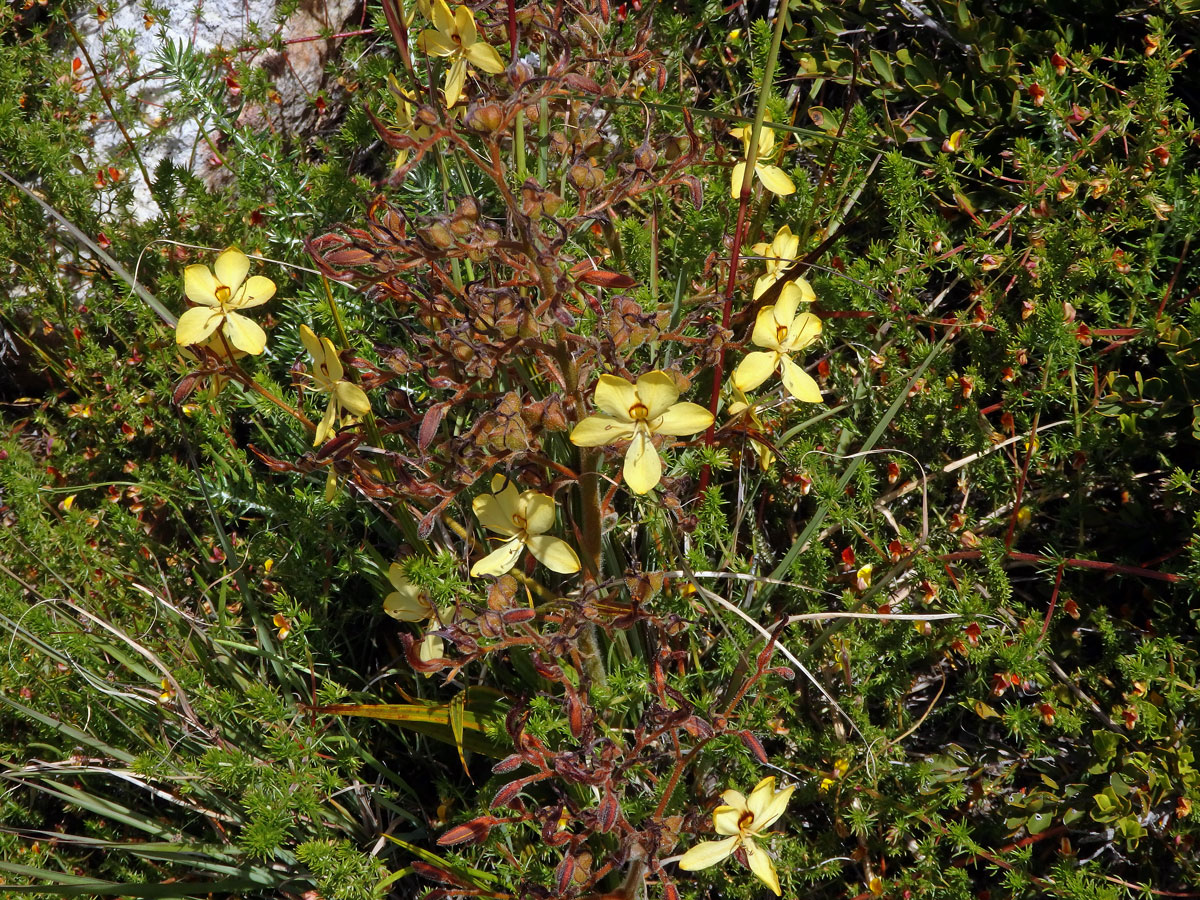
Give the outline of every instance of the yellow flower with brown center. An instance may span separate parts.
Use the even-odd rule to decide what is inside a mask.
[[[790,264],[795,261],[799,247],[799,237],[793,234],[789,226],[785,225],[776,234],[772,243],[758,243],[752,246],[752,252],[766,261],[766,271],[756,282],[753,294],[754,299],[758,298],[780,279]],[[811,302],[816,299],[811,287],[804,279],[797,279],[802,291],[806,292],[805,302]]]
[[[721,795],[725,805],[718,806],[713,813],[714,828],[719,835],[728,835],[723,840],[701,842],[687,851],[678,861],[679,868],[686,871],[697,871],[720,863],[741,848],[753,873],[777,895],[782,895],[774,863],[765,851],[754,843],[783,814],[794,790],[794,785],[778,792],[774,790],[775,777],[768,777],[759,782],[748,799],[737,790],[727,790]]]
[[[752,343],[767,349],[747,354],[735,371],[732,378],[734,386],[743,392],[755,389],[776,371],[780,372],[785,387],[792,396],[801,401],[816,403],[822,402],[821,391],[815,380],[791,359],[791,354],[799,352],[813,343],[821,333],[821,320],[812,313],[797,313],[800,303],[806,301],[806,293],[794,282],[789,282],[784,287],[776,304],[765,307],[758,313],[752,335]]]
[[[694,403],[678,401],[679,389],[665,371],[653,371],[639,377],[636,386],[620,376],[600,375],[595,391],[594,402],[605,414],[587,417],[578,423],[570,434],[570,441],[578,446],[591,447],[610,445],[627,439],[630,443],[625,456],[623,471],[626,482],[636,494],[648,493],[662,478],[662,463],[652,440],[654,435],[678,436],[694,434],[707,428],[713,423],[713,417],[706,408]]]
[[[335,421],[341,422],[347,413],[361,418],[370,412],[370,403],[362,388],[344,379],[344,369],[335,347],[329,338],[319,337],[306,325],[302,324],[300,328],[301,341],[313,359],[313,391],[329,394],[329,401],[325,414],[316,429],[314,447],[323,443],[332,432]]]
[[[219,329],[232,348],[253,355],[261,354],[265,350],[266,336],[260,325],[236,311],[264,304],[275,294],[276,286],[270,279],[258,275],[247,278],[250,260],[238,248],[230,247],[216,258],[212,271],[202,264],[190,265],[184,270],[184,290],[189,300],[198,305],[185,311],[179,319],[176,328],[176,340],[179,345],[201,344]]]
[[[501,546],[475,564],[469,573],[473,577],[484,575],[502,576],[513,568],[524,548],[528,548],[535,558],[552,571],[562,574],[572,574],[580,571],[580,562],[574,550],[564,540],[545,534],[555,525],[555,507],[551,496],[531,490],[519,493],[515,485],[503,475],[497,473],[491,481],[492,494],[477,495],[472,504],[476,517],[485,528],[508,538]]]
[[[792,180],[782,169],[766,161],[774,157],[774,130],[764,126],[760,130],[756,158],[753,165],[755,173],[768,191],[778,195],[785,196],[794,193],[796,189]],[[731,129],[730,134],[743,142],[743,153],[744,159],[736,164],[733,170],[731,186],[731,195],[735,200],[740,196],[746,166],[749,159],[753,127],[748,125]]]
[[[444,91],[447,108],[454,106],[461,98],[469,63],[490,74],[501,74],[505,67],[497,51],[490,45],[480,40],[472,11],[465,6],[460,6],[452,13],[445,0],[435,0],[432,7],[432,21],[434,28],[423,31],[418,39],[418,46],[429,55],[451,58],[450,67],[446,74]]]

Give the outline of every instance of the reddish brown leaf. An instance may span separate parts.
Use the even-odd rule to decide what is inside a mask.
[[[427,449],[434,437],[445,413],[445,404],[438,403],[429,408],[423,418],[418,435],[418,447],[423,451]]]
[[[611,289],[627,289],[636,285],[637,281],[630,276],[606,270],[596,269],[577,271],[577,281],[579,282]]]
[[[484,816],[454,827],[439,837],[437,843],[443,846],[450,846],[465,843],[473,843],[481,841],[486,838],[490,831],[497,821],[494,817]]]
[[[739,732],[739,736],[744,744],[749,749],[759,762],[765,765],[768,764],[769,760],[765,750],[755,735],[748,730]]]

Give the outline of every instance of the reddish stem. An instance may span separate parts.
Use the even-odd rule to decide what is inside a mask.
[[[1115,574],[1126,574],[1173,583],[1185,582],[1185,577],[1175,574],[1162,572],[1141,567],[1093,560],[1070,558],[1059,562],[1064,567],[1090,569]],[[1052,558],[1034,554],[1011,551],[1006,554],[1012,561],[1040,564],[1056,562]],[[982,555],[980,551],[959,551],[937,557],[944,562],[963,559],[979,559]]]
[[[739,196],[739,206],[730,261],[729,275],[725,290],[721,324],[723,329],[729,329],[732,314],[732,305],[740,258],[740,247],[745,239],[746,217],[750,196],[750,186],[744,186]],[[715,430],[715,421],[724,374],[726,348],[723,341],[718,349],[717,361],[714,369],[712,389],[710,396],[709,411],[715,419],[705,432],[705,444],[712,447]],[[702,493],[708,486],[711,474],[710,467],[706,465],[701,472],[699,489]]]

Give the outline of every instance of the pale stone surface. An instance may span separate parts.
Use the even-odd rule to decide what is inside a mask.
[[[182,41],[203,52],[222,47],[233,55],[257,33],[261,38],[278,32],[287,44],[284,52],[259,53],[252,61],[264,66],[272,76],[282,101],[274,112],[248,111],[242,117],[243,124],[302,134],[317,123],[318,112],[312,101],[320,91],[330,92],[324,68],[334,48],[325,40],[308,41],[296,40],[318,35],[325,27],[339,32],[360,6],[358,0],[304,0],[295,14],[283,24],[276,21],[276,0],[159,0],[171,11],[167,20],[155,19],[148,29],[143,4],[137,0],[110,0],[101,4],[108,17],[101,23],[94,4],[85,4],[74,22],[103,78],[109,72],[127,73],[128,61],[110,58],[104,46],[119,31],[123,32],[136,55],[138,72],[147,76],[160,45]],[[143,152],[143,160],[151,173],[163,156],[204,176],[211,176],[208,150],[193,120],[180,122]],[[134,139],[147,134],[165,97],[161,83],[144,76],[131,87],[144,108],[142,120],[123,122]],[[101,121],[94,127],[95,160],[107,163],[120,153],[125,140],[114,122]],[[131,164],[125,167],[136,192],[138,218],[152,218],[158,211],[146,186]]]

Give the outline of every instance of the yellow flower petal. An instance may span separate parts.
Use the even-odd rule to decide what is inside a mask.
[[[505,69],[505,65],[495,48],[485,42],[479,41],[470,45],[466,50],[466,57],[468,61],[482,70],[490,74],[501,74]]]
[[[740,842],[740,838],[736,835],[720,841],[704,841],[690,848],[679,860],[677,864],[680,869],[686,871],[697,871],[720,863],[732,854]]]
[[[679,390],[675,383],[667,373],[659,369],[642,375],[637,379],[636,392],[637,398],[647,409],[646,418],[652,420],[660,416],[678,400]]]
[[[511,570],[517,561],[522,551],[524,545],[516,538],[512,538],[475,564],[470,571],[471,578],[483,575],[501,576]]]
[[[782,381],[789,394],[798,400],[811,403],[822,403],[823,399],[820,389],[816,381],[786,355],[780,357]]]
[[[517,530],[513,525],[510,514],[506,511],[494,495],[481,494],[472,501],[473,510],[480,523],[487,529],[506,536],[516,535]]]
[[[746,165],[745,161],[740,161],[733,167],[731,178],[731,197],[735,199],[739,198],[745,174]]]
[[[437,30],[448,36],[454,32],[455,26],[455,18],[448,5],[444,0],[435,0],[432,6],[432,23]]]
[[[760,130],[757,151],[757,155],[758,159],[762,159],[771,155],[774,151],[775,139],[774,130],[763,126]],[[749,156],[749,143],[752,137],[752,130],[751,126],[746,126],[744,139],[746,155]]]
[[[722,835],[737,835],[741,833],[740,820],[744,811],[732,806],[718,806],[713,812],[713,825],[716,832]]]
[[[254,275],[235,293],[227,308],[238,309],[249,308],[261,305],[269,300],[274,296],[276,289],[275,283],[270,279],[260,275]]]
[[[460,6],[455,10],[453,31],[459,36],[461,44],[465,49],[477,41],[477,31],[474,17],[470,9],[465,6]]]
[[[431,633],[427,633],[424,637],[419,647],[418,655],[421,661],[426,662],[435,659],[443,658],[444,654],[444,643],[441,637]]]
[[[447,108],[452,107],[461,99],[466,77],[466,60],[460,57],[453,62],[446,74],[444,93]]]
[[[693,434],[707,429],[714,421],[712,414],[705,408],[696,403],[682,402],[673,405],[657,419],[649,423],[653,433],[676,436]]]
[[[793,282],[801,292],[801,302],[806,303],[813,303],[816,299],[815,293],[810,283],[802,277],[798,277]]]
[[[553,528],[555,521],[555,509],[553,499],[544,493],[530,490],[521,495],[520,514],[524,517],[526,533],[530,535],[538,535],[546,532]]]
[[[230,247],[221,253],[214,262],[213,269],[218,282],[229,289],[231,296],[235,294],[248,274],[250,263],[245,254],[235,247]]]
[[[754,833],[760,833],[770,828],[783,814],[795,789],[794,785],[779,791],[774,791],[774,782],[772,781],[772,790],[770,794],[761,796],[756,803],[753,793],[748,803],[754,815]]]
[[[654,488],[661,479],[662,467],[660,458],[646,431],[640,429],[634,435],[626,454],[623,469],[625,479],[631,490],[637,494],[645,494]]]
[[[771,252],[776,257],[777,265],[795,260],[799,247],[799,236],[792,233],[789,225],[784,225],[777,232],[771,246]]]
[[[186,266],[184,273],[184,292],[188,299],[195,303],[210,307],[218,305],[216,290],[219,285],[217,280],[207,266],[196,264]]]
[[[630,408],[639,402],[638,392],[630,382],[618,376],[604,374],[599,377],[594,396],[594,403],[605,413],[621,422],[628,423],[632,421],[629,412]]]
[[[418,48],[430,55],[442,57],[450,56],[457,52],[458,48],[454,42],[437,31],[432,29],[427,29],[418,36]]]
[[[336,417],[338,408],[336,398],[331,397],[328,404],[325,412],[322,418],[316,427],[314,438],[313,446],[319,446],[324,443],[333,431],[334,422]]]
[[[333,390],[335,384],[343,379],[344,371],[337,350],[330,338],[320,337],[321,353],[320,358],[314,358],[317,368],[314,374],[324,390]]]
[[[783,349],[789,352],[794,352],[805,348],[815,342],[822,332],[822,324],[820,318],[807,312],[794,317],[789,326],[787,335],[783,342]]]
[[[765,850],[756,846],[752,840],[746,839],[743,843],[749,865],[755,876],[772,890],[778,897],[782,894],[775,866]]]
[[[748,812],[747,798],[739,791],[732,789],[726,789],[721,795],[724,802],[725,806],[737,810],[740,814]]]
[[[308,325],[302,323],[299,327],[299,333],[302,344],[313,359],[319,363],[323,355],[323,349],[318,338]]]
[[[536,534],[529,537],[525,544],[537,560],[553,571],[562,574],[574,574],[580,570],[580,561],[574,550],[564,541],[556,537],[543,534]]]
[[[777,352],[762,351],[748,353],[738,366],[732,377],[733,384],[740,390],[744,391],[753,390],[762,384],[776,370],[780,356]]]
[[[788,329],[796,318],[797,311],[803,295],[797,284],[793,281],[784,285],[773,309],[773,317],[777,325]]]
[[[754,819],[752,829],[756,832],[760,830],[759,822],[761,817],[770,804],[775,795],[775,776],[767,776],[759,781],[746,800],[746,809]]]
[[[779,339],[779,322],[774,314],[775,306],[766,306],[761,309],[756,317],[755,324],[751,337],[752,342],[758,346],[777,351],[782,349]]]
[[[495,473],[491,480],[491,489],[501,510],[511,525],[515,516],[521,514],[522,506],[520,499],[520,494],[514,481],[501,473]]]
[[[336,389],[336,394],[338,401],[343,408],[353,415],[360,417],[365,416],[370,412],[371,408],[368,397],[361,387],[343,380],[338,382]]]
[[[402,583],[398,584],[389,570],[389,578],[397,589],[384,599],[384,610],[386,614],[400,621],[411,622],[426,621],[434,617],[435,611],[425,591],[400,577]],[[399,567],[394,563],[392,567],[399,571]]]
[[[630,437],[634,430],[634,426],[607,416],[594,415],[584,419],[575,426],[570,435],[570,441],[577,446],[588,447],[604,446]]]
[[[249,354],[256,355],[260,354],[265,350],[266,336],[262,328],[254,321],[235,312],[228,312],[225,317],[223,332],[232,346]]]
[[[180,317],[177,323],[176,340],[178,345],[189,345],[200,344],[212,335],[224,319],[224,315],[220,311],[204,306],[198,306],[186,310]]]
[[[753,298],[757,299],[771,287],[778,279],[778,275],[772,273],[768,273],[761,276],[757,279],[753,293]]]
[[[781,169],[775,166],[760,163],[755,165],[755,171],[766,189],[777,195],[786,196],[795,192],[796,188],[791,178]]]

